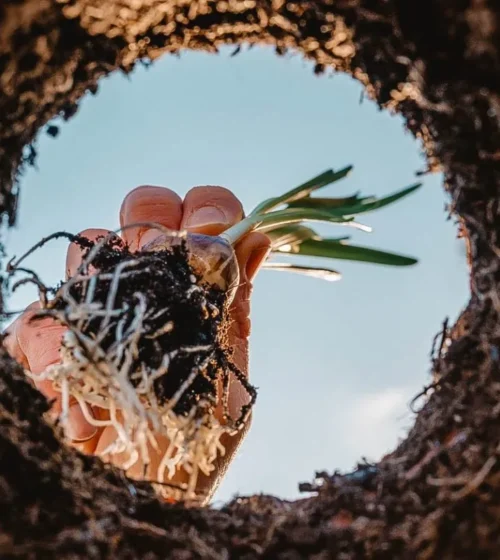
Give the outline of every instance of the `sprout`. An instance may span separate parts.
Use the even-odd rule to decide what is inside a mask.
[[[400,200],[420,188],[420,182],[381,199],[371,196],[362,198],[358,194],[341,198],[313,198],[311,194],[346,177],[352,171],[352,165],[337,171],[329,170],[278,197],[267,200],[257,206],[249,216],[225,232],[221,236],[233,245],[249,231],[263,231],[271,238],[273,255],[280,254],[360,261],[395,266],[409,266],[417,263],[414,258],[367,248],[348,245],[349,237],[331,238],[323,238],[313,229],[305,226],[303,222],[318,222],[353,228],[368,232],[372,229],[353,220],[355,215],[379,209]],[[333,270],[329,269],[278,263],[268,263],[265,268],[299,273],[328,280],[340,278],[340,274]]]
[[[348,244],[349,237],[323,238],[313,229],[305,226],[303,222],[317,222],[352,228],[371,233],[371,228],[354,220],[355,215],[372,211],[385,207],[415,192],[422,185],[418,183],[379,199],[373,196],[361,197],[357,194],[348,197],[314,198],[311,194],[348,176],[354,167],[348,166],[338,171],[329,170],[278,197],[268,199],[260,204],[244,219],[216,237],[198,234],[186,234],[187,246],[191,265],[208,284],[216,285],[227,291],[229,300],[233,300],[239,281],[239,273],[236,258],[232,249],[243,236],[253,231],[264,232],[271,238],[273,255],[291,255],[356,261],[393,266],[409,266],[417,263],[417,259],[393,253]],[[292,272],[330,281],[341,279],[340,273],[331,269],[285,263],[267,262],[263,267],[269,270]],[[177,242],[178,237],[165,234],[146,246],[146,250],[164,249]]]
[[[314,192],[345,177],[352,170],[350,166],[336,172],[330,170],[279,197],[269,199],[258,205],[247,217],[218,236],[173,232],[157,224],[134,224],[158,229],[159,237],[136,253],[119,245],[110,235],[96,242],[62,233],[44,239],[17,261],[11,261],[7,269],[10,275],[21,272],[28,274],[12,288],[31,281],[39,290],[42,308],[37,317],[49,316],[68,327],[62,342],[60,363],[49,366],[37,379],[50,380],[61,393],[62,405],[61,423],[66,424],[71,398],[79,403],[87,420],[98,427],[114,427],[117,437],[102,455],[124,454],[127,458],[125,470],[141,460],[148,478],[158,481],[157,490],[164,496],[177,499],[200,499],[197,489],[198,474],[211,475],[217,457],[225,451],[220,438],[225,434],[235,434],[242,428],[256,399],[256,391],[232,360],[232,349],[227,337],[231,318],[229,310],[240,282],[234,247],[248,232],[261,231],[271,238],[272,254],[352,260],[397,266],[414,265],[416,259],[348,244],[348,237],[323,238],[305,222],[318,222],[370,231],[368,227],[353,220],[355,215],[382,208],[414,192],[421,185],[414,185],[384,198],[352,196],[341,198],[313,198]],[[83,261],[76,274],[56,290],[45,287],[35,273],[19,266],[25,258],[50,239],[63,235],[82,246],[85,252]],[[331,281],[339,279],[341,274],[331,268],[271,262],[266,265],[268,269],[294,272]],[[236,419],[229,414],[229,392],[232,383],[239,384],[249,397]],[[160,434],[171,443],[162,453],[157,473],[149,473],[150,449],[160,452],[156,438]],[[165,483],[165,472],[171,478],[181,468],[188,474],[188,483],[179,488]],[[91,414],[91,406],[107,410],[107,419],[95,419]]]

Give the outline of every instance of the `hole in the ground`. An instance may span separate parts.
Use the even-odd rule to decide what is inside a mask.
[[[18,254],[38,239],[59,229],[77,232],[89,227],[118,227],[118,209],[127,191],[140,184],[165,185],[184,195],[193,185],[216,184],[231,188],[248,209],[266,197],[277,194],[327,168],[355,164],[354,174],[334,188],[339,192],[383,195],[414,181],[414,173],[425,166],[414,139],[404,132],[401,119],[380,112],[369,100],[360,104],[361,86],[345,76],[315,78],[309,66],[298,57],[279,60],[271,50],[253,49],[234,58],[189,54],[179,59],[164,58],[148,70],[139,69],[130,81],[117,75],[102,83],[98,96],[86,98],[77,117],[63,126],[57,140],[44,136],[39,141],[38,171],[30,170],[23,182],[18,228],[7,233],[8,254]],[[367,216],[366,221],[375,228],[373,234],[354,233],[356,242],[419,257],[419,266],[402,270],[339,261],[344,280],[336,284],[264,271],[256,283],[252,310],[251,375],[260,392],[251,431],[216,497],[224,500],[236,493],[266,492],[289,497],[297,495],[296,480],[308,480],[319,467],[350,469],[362,453],[375,459],[392,447],[413,421],[407,403],[426,381],[429,345],[446,314],[454,317],[468,296],[465,258],[452,223],[445,221],[444,198],[440,176],[429,176],[419,194],[393,207]],[[64,272],[65,243],[56,242],[32,257],[29,264],[51,283],[60,279]],[[9,308],[17,309],[30,303],[34,293],[21,292],[10,297]]]

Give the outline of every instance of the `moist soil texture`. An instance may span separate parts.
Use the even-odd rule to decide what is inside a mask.
[[[123,333],[127,333],[136,320],[138,307],[142,306],[143,316],[140,327],[141,332],[137,345],[137,352],[133,359],[130,381],[136,386],[142,378],[141,371],[153,376],[161,367],[166,355],[170,358],[167,371],[153,381],[154,391],[159,404],[163,404],[174,396],[184,384],[188,384],[172,410],[177,414],[187,414],[202,399],[215,405],[218,394],[219,381],[236,367],[232,363],[227,342],[228,312],[225,292],[215,286],[206,285],[189,264],[184,240],[167,250],[133,252],[113,240],[104,244],[92,259],[92,267],[98,270],[98,274],[83,274],[82,279],[70,285],[68,291],[72,299],[80,303],[85,302],[90,290],[94,291],[91,302],[111,312],[103,316],[92,314],[78,327],[83,334],[93,339],[101,337],[100,347],[106,352],[113,346],[119,344]],[[68,304],[62,284],[51,306],[64,311]],[[77,242],[84,246],[84,261],[95,244],[78,238]],[[67,323],[75,326],[78,321],[66,314]],[[196,368],[198,372],[190,383],[188,379]]]
[[[96,93],[100,79],[114,71],[131,72],[138,63],[190,50],[215,52],[224,45],[233,45],[243,52],[253,45],[272,45],[279,54],[298,52],[313,63],[316,72],[332,69],[348,72],[365,86],[365,92],[382,108],[400,113],[408,130],[420,141],[428,160],[422,172],[442,170],[451,214],[458,222],[468,245],[471,298],[453,329],[443,328],[439,350],[432,354],[432,385],[424,392],[415,424],[400,445],[374,466],[367,465],[349,476],[319,476],[312,498],[293,502],[260,496],[239,499],[221,509],[172,507],[157,500],[150,486],[129,481],[122,473],[66,447],[42,417],[48,403],[27,382],[23,370],[3,353],[0,360],[0,558],[231,558],[302,559],[496,559],[500,557],[500,330],[500,207],[500,4],[494,0],[361,0],[289,1],[61,0],[15,0],[0,5],[0,211],[11,226],[15,222],[22,169],[36,159],[35,137],[55,117],[72,118],[85,92]],[[297,402],[297,421],[314,423]],[[401,375],[414,375],[414,363],[401,364]],[[346,426],[331,426],[332,439],[324,443],[335,447],[335,433]],[[72,197],[72,181],[65,181],[65,195]],[[253,458],[257,464],[270,460],[266,454]],[[334,461],[318,468],[334,469]]]

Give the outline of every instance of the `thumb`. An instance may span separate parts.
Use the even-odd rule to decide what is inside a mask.
[[[269,256],[271,249],[271,242],[268,236],[259,232],[252,232],[243,238],[236,246],[236,255],[240,269],[242,280],[247,282],[252,283],[262,266]]]
[[[252,284],[259,271],[269,255],[271,248],[271,243],[269,238],[264,234],[257,232],[252,232],[243,238],[237,245],[235,249],[238,264],[240,272],[240,283],[233,303],[231,309],[231,314],[234,321],[232,329],[232,334],[241,340],[246,341],[250,333],[250,297],[252,289]],[[239,365],[243,365],[246,361],[242,358]]]

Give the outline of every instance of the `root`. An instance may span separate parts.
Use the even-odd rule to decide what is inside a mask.
[[[213,471],[216,458],[225,451],[220,439],[224,433],[233,434],[242,427],[255,401],[256,392],[239,369],[230,361],[222,343],[225,313],[223,296],[206,289],[188,267],[181,243],[169,256],[156,253],[130,253],[114,244],[109,236],[94,243],[86,241],[83,245],[87,252],[75,276],[62,285],[50,301],[47,294],[51,293],[30,270],[25,281],[35,283],[40,289],[42,309],[35,317],[50,317],[68,327],[62,341],[60,363],[49,366],[43,373],[32,378],[51,381],[55,389],[61,392],[61,424],[66,428],[71,397],[79,403],[86,421],[98,428],[112,427],[116,432],[116,440],[100,453],[103,458],[125,453],[124,471],[141,461],[146,475],[150,465],[150,448],[159,451],[157,435],[169,440],[156,473],[155,490],[168,499],[200,500],[196,490],[200,473],[208,476]],[[230,417],[228,405],[231,374],[251,397],[236,420]],[[182,469],[188,474],[188,484],[179,486],[164,483]],[[188,304],[191,308],[193,333],[186,329],[189,325],[178,325],[188,311]],[[89,407],[98,407],[107,411],[108,419],[96,420]],[[223,414],[220,420],[214,414],[218,399],[223,403]],[[169,282],[172,286],[169,302],[158,290],[165,289]],[[197,340],[197,321],[203,321],[204,329]],[[10,266],[10,273],[19,272],[16,266],[25,256]],[[166,266],[162,259],[169,258],[173,262]],[[100,272],[89,274],[90,265]],[[222,395],[217,394],[218,385],[222,385]],[[78,236],[68,236],[73,241],[78,243]],[[190,339],[190,344],[182,344],[183,339]]]

